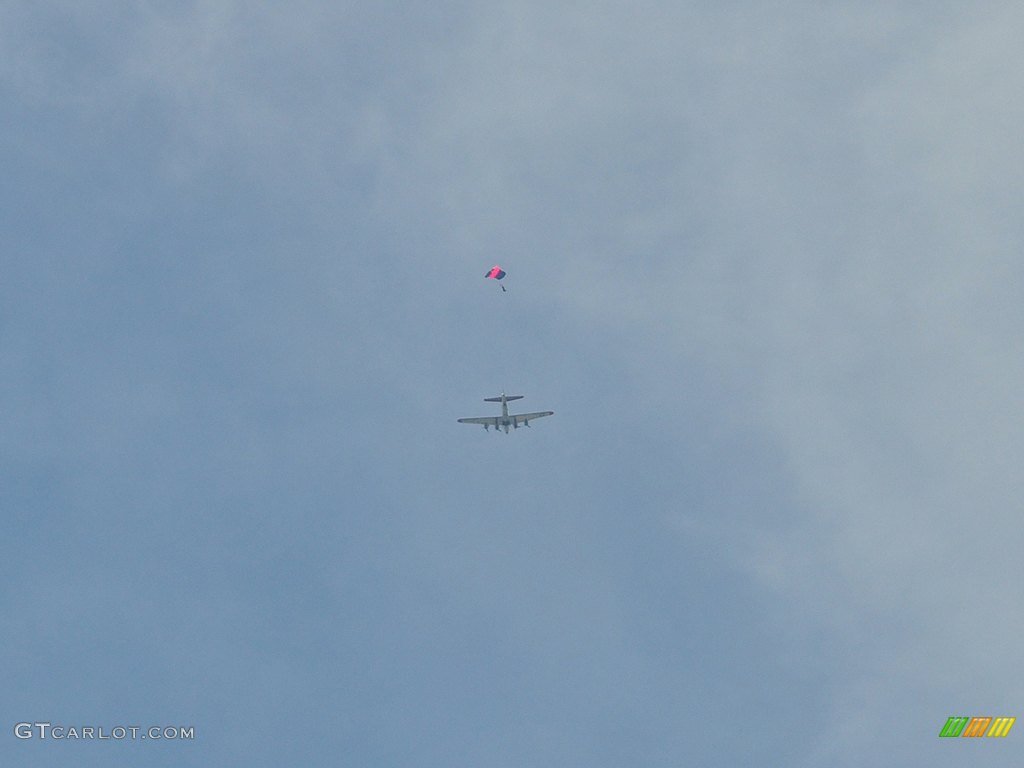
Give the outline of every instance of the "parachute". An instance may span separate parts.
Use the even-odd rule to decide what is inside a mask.
[[[485,278],[496,279],[494,280],[501,281],[506,275],[506,273],[500,266],[496,265],[485,274]],[[504,285],[501,285],[502,291],[506,291]]]

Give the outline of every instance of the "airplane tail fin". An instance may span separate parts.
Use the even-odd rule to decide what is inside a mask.
[[[502,402],[503,397],[505,401],[508,401],[521,399],[525,396],[519,395],[504,395],[502,396],[486,398],[483,400],[486,402]]]

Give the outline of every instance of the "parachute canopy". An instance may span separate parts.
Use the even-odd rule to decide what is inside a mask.
[[[506,272],[499,266],[495,264],[485,275],[486,278],[490,278],[499,281],[506,276]],[[506,290],[504,285],[500,285],[502,290],[504,293]]]

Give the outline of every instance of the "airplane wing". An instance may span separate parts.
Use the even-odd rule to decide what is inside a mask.
[[[515,423],[524,423],[537,418],[553,415],[554,411],[547,411],[543,412],[538,412],[523,414],[515,414],[511,416]]]
[[[504,417],[483,417],[461,418],[457,420],[460,423],[478,424],[497,429],[501,428]],[[513,426],[526,425],[528,426],[528,422],[538,418],[553,415],[553,411],[509,415],[508,419]]]

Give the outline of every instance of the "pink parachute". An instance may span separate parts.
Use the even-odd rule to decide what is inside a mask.
[[[495,264],[485,275],[485,277],[499,281],[506,276],[506,272],[499,266]],[[501,285],[502,291],[506,291],[504,285]]]

